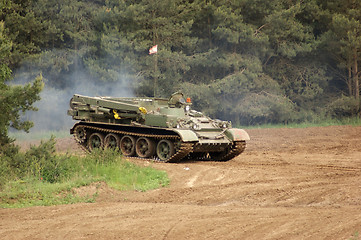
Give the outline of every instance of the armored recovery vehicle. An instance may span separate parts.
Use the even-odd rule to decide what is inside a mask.
[[[191,102],[189,98],[185,100],[182,93],[175,93],[169,99],[161,98],[138,98],[90,97],[75,94],[70,101],[70,108],[67,113],[75,120],[79,120],[69,131],[84,150],[91,151],[96,148],[119,148],[124,156],[151,159],[167,162],[178,162],[185,158],[219,161],[227,161],[242,153],[246,146],[246,141],[250,139],[246,131],[232,127],[230,122],[212,119],[197,111],[191,109]]]

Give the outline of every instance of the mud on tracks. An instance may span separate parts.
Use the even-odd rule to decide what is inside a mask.
[[[146,192],[124,192],[108,191],[105,185],[96,203],[20,209],[0,209],[0,236],[7,239],[179,239],[356,239],[357,233],[361,233],[361,127],[339,126],[337,127],[320,127],[301,129],[257,129],[247,130],[251,137],[245,152],[238,157],[228,162],[202,162],[190,161],[177,164],[153,163],[134,160],[137,164],[148,165],[167,171],[171,179],[171,183],[169,187]],[[57,146],[58,151],[76,151],[70,138],[61,140]]]

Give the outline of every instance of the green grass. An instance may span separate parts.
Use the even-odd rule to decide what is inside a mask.
[[[301,128],[316,127],[337,126],[349,125],[352,126],[361,126],[361,119],[357,117],[352,117],[354,118],[346,118],[338,120],[339,119],[327,119],[322,121],[308,122],[299,123],[279,124],[266,124],[250,126],[241,126],[240,128],[250,129],[275,128]]]
[[[21,131],[13,131],[9,133],[9,137],[16,139],[18,141],[38,140],[42,140],[51,138],[51,136],[53,136],[57,138],[64,138],[69,137],[71,136],[69,130],[48,131],[36,131],[34,132],[30,130],[30,132],[28,133]]]
[[[74,188],[90,184],[93,180],[89,178],[87,182],[82,179],[74,180],[58,183],[50,183],[34,178],[25,180],[11,181],[5,185],[0,193],[0,207],[7,208],[17,208],[33,206],[46,206],[62,204],[71,204],[81,202],[94,202],[96,198],[96,194],[89,196],[77,196],[73,190]]]
[[[105,182],[110,187],[119,190],[123,190],[145,191],[166,186],[170,183],[166,172],[157,170],[150,167],[141,167],[126,160],[116,150],[102,150],[94,151],[90,154],[83,157],[70,155],[55,155],[54,150],[55,138],[51,139],[37,147],[33,147],[25,153],[18,153],[10,158],[0,154],[0,207],[7,208],[13,208],[35,206],[44,206],[62,204],[71,204],[79,202],[95,202],[98,194],[98,191],[89,196],[81,196],[77,195],[75,189],[95,183]]]
[[[166,173],[167,172],[156,170],[150,167],[141,167],[130,162],[121,157],[118,153],[110,152],[110,154],[103,151],[93,153],[87,157],[83,158],[89,163],[83,164],[88,166],[83,171],[87,177],[89,175],[96,176],[98,180],[106,182],[110,187],[120,190],[127,190],[146,191],[148,190],[166,186],[169,184],[169,179]],[[107,162],[107,158],[112,158],[113,160]],[[103,162],[99,162],[98,159],[102,159]]]

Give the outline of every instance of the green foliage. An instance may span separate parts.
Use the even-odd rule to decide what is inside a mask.
[[[357,107],[353,114],[360,114],[360,76],[359,71],[360,67],[359,64],[361,60],[361,38],[360,34],[361,30],[361,5],[360,1],[347,1],[343,4],[339,4],[338,1],[332,0],[323,5],[330,13],[328,17],[329,21],[328,27],[328,31],[322,35],[323,40],[331,53],[330,56],[341,73],[340,80],[346,83],[348,96],[353,96],[357,102]]]
[[[9,177],[13,177],[14,179],[33,178],[51,183],[60,182],[70,177],[69,173],[73,172],[72,166],[75,166],[73,157],[65,155],[61,155],[57,156],[55,153],[55,138],[51,137],[50,141],[43,142],[38,146],[31,146],[29,150],[24,154],[17,151],[7,152],[2,155],[0,155],[3,166],[3,170],[4,172],[8,171]],[[1,182],[0,185],[4,183],[5,182]]]
[[[356,117],[357,113],[358,107],[360,103],[353,97],[342,96],[334,101],[327,105],[327,114],[332,117],[335,118]]]
[[[281,7],[269,15],[265,19],[265,30],[268,34],[275,53],[281,57],[291,58],[295,57],[301,53],[307,53],[311,51],[314,43],[314,37],[312,33],[312,28],[309,26],[304,24],[298,19],[298,15],[302,13],[302,7],[301,3],[297,3],[286,7]]]
[[[10,126],[18,130],[28,131],[32,124],[30,121],[25,121],[20,118],[20,111],[23,115],[27,111],[37,109],[32,106],[34,102],[40,99],[39,94],[43,86],[42,78],[41,76],[37,77],[33,83],[22,86],[14,85],[10,85],[7,83],[11,78],[11,71],[8,66],[10,53],[12,47],[12,43],[5,35],[4,23],[0,21],[0,114],[0,156],[5,149],[7,152],[8,145],[13,141],[8,136],[8,130]],[[14,150],[13,146],[8,146]]]
[[[18,130],[22,130],[27,131],[31,128],[33,124],[29,121],[25,121],[20,118],[20,113],[24,114],[27,111],[37,109],[33,105],[34,102],[40,99],[39,94],[43,87],[43,84],[41,76],[36,78],[33,84],[27,84],[23,86],[13,86],[5,84],[5,79],[0,79],[0,113],[1,111],[0,120],[0,153],[3,147],[10,143],[11,141],[8,136],[8,130],[10,126]]]
[[[24,157],[25,157],[24,161],[18,164],[17,168],[27,171],[22,174],[28,174],[26,175],[37,177],[37,178],[50,183],[60,182],[65,179],[69,178],[71,173],[75,170],[71,168],[75,165],[73,162],[75,158],[65,155],[59,156],[55,155],[55,138],[51,137],[50,141],[43,142],[37,147],[33,146],[25,153]]]
[[[237,108],[237,112],[242,116],[241,120],[241,124],[251,125],[257,123],[271,123],[282,122],[287,123],[288,121],[292,121],[295,116],[296,117],[294,104],[288,99],[285,97],[280,96],[271,94],[266,92],[262,92],[258,94],[254,93],[247,96]]]
[[[22,153],[17,150],[0,155],[0,206],[5,207],[18,207],[38,205],[48,205],[95,201],[97,192],[90,196],[77,196],[75,189],[79,187],[88,185],[92,183],[105,182],[109,186],[121,190],[129,190],[144,191],[165,186],[169,184],[169,180],[166,173],[149,167],[143,168],[136,165],[122,158],[118,151],[112,150],[100,150],[94,151],[90,154],[83,157],[68,155],[59,155],[55,153],[55,138],[52,137],[50,140],[43,142],[38,146],[32,146],[26,153]]]

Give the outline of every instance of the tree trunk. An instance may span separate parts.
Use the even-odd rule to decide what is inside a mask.
[[[360,89],[359,85],[358,70],[357,54],[357,50],[355,48],[354,56],[354,60],[353,75],[355,95],[354,95],[358,105],[357,106],[357,113],[360,117]]]
[[[352,72],[350,64],[348,68],[348,74],[347,83],[349,96],[354,96],[353,89],[353,85]]]

